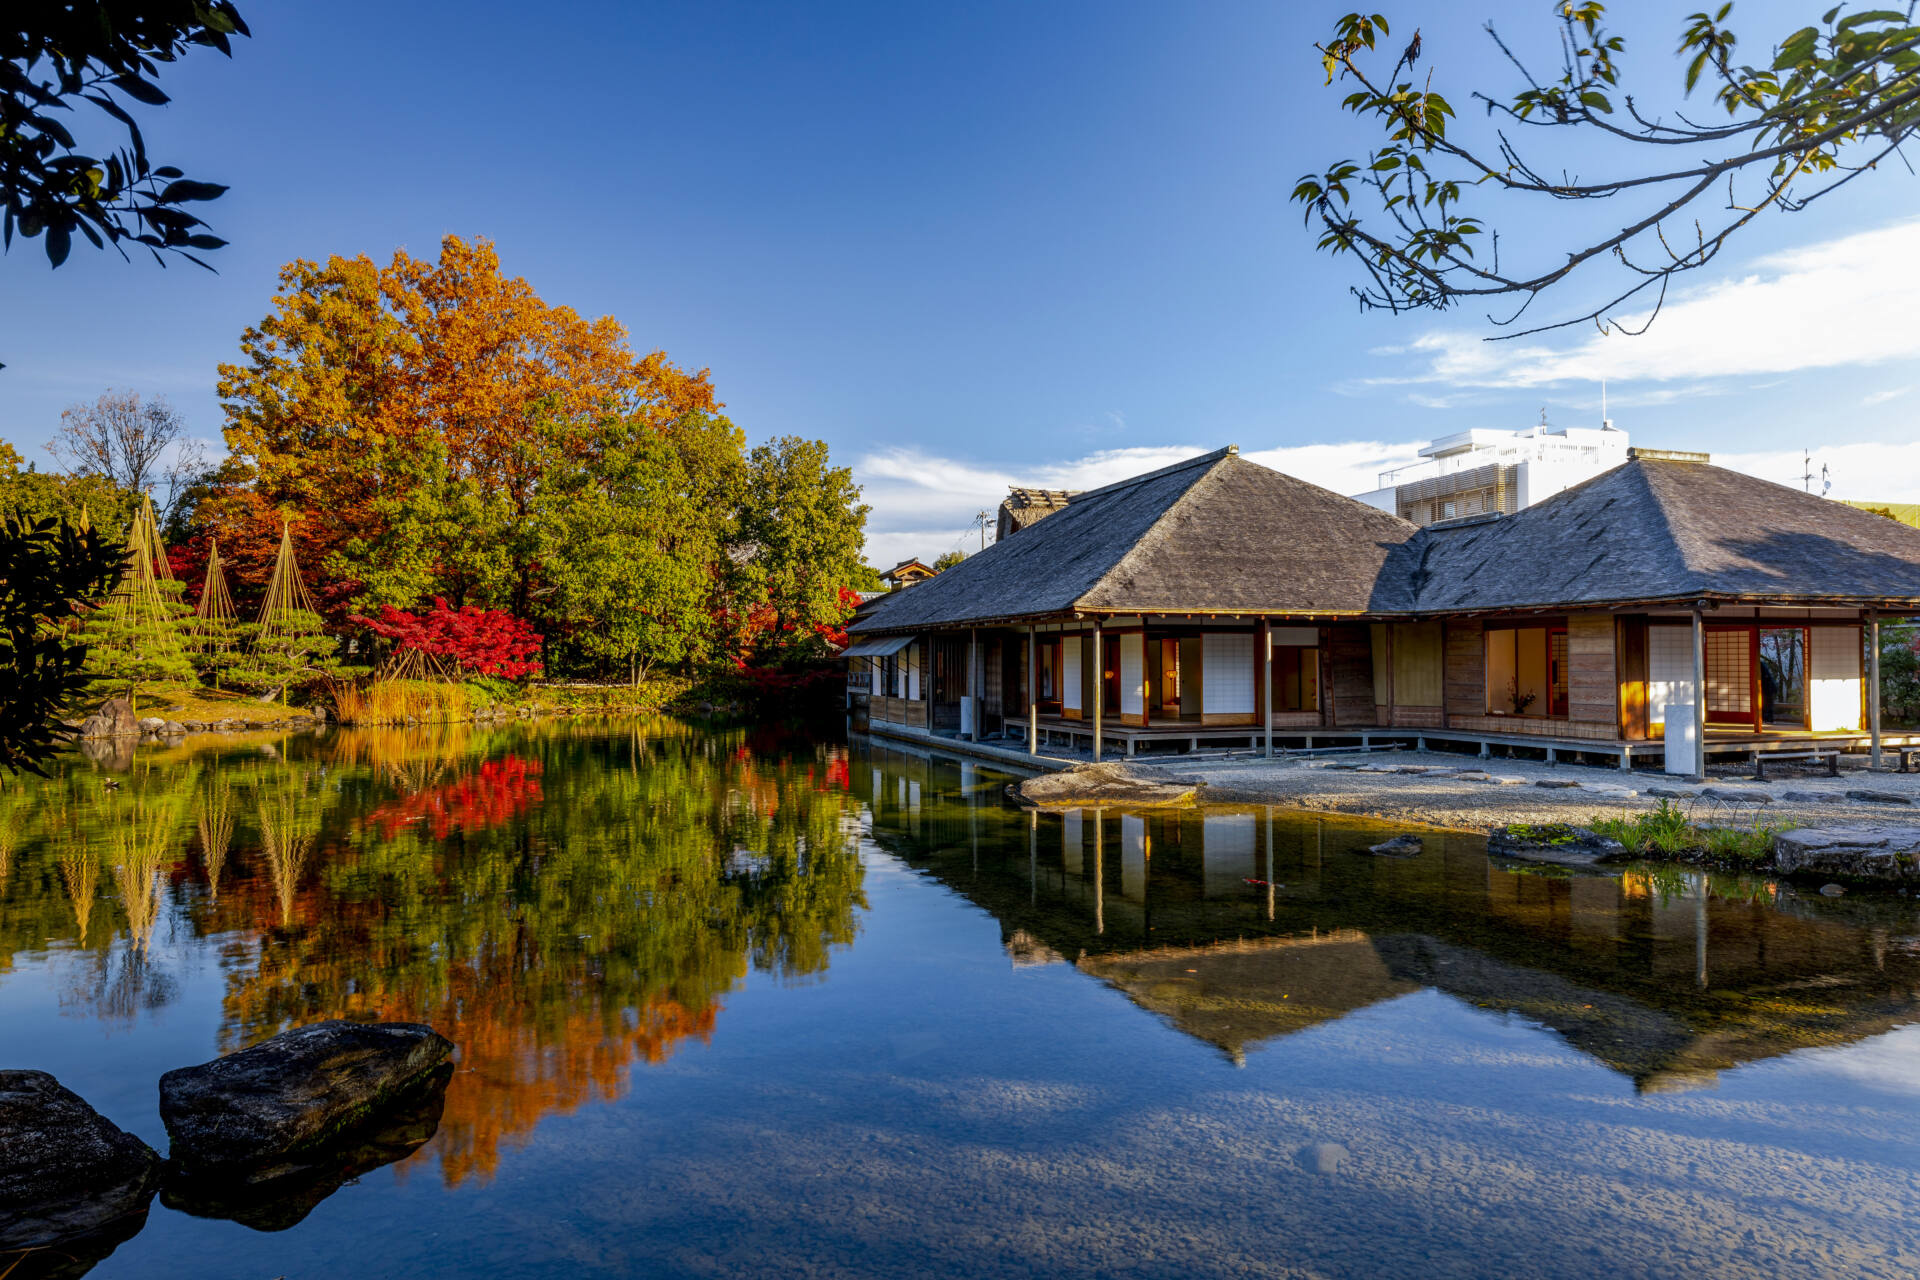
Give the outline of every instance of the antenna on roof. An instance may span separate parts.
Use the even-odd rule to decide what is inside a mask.
[[[1810,494],[1812,476],[1809,451],[1803,449],[1803,491]]]
[[[1602,420],[1601,427],[1602,431],[1609,431],[1614,429],[1613,423],[1608,413],[1606,378],[1602,378],[1601,383],[1601,414]]]
[[[1823,498],[1829,495],[1831,488],[1831,482],[1828,465],[1823,463],[1822,471],[1823,493]]]

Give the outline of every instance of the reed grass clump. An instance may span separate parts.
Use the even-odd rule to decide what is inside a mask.
[[[332,691],[336,718],[345,725],[381,725],[404,724],[410,721],[425,723],[465,719],[471,716],[472,708],[468,691],[457,683],[434,680],[375,679],[363,682],[336,684]]]

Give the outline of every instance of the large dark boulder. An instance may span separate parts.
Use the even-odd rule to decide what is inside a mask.
[[[256,1179],[269,1179],[303,1167],[302,1156],[329,1145],[430,1084],[436,1070],[450,1061],[453,1045],[429,1027],[420,1024],[329,1021],[291,1030],[253,1047],[201,1065],[168,1071],[160,1080],[160,1113],[171,1140],[170,1159],[187,1174],[250,1172]]]
[[[0,1070],[0,1253],[106,1235],[114,1244],[139,1227],[159,1182],[161,1158],[141,1140],[117,1127],[46,1072],[28,1070]]]
[[[411,1155],[436,1134],[444,1105],[446,1083],[453,1071],[449,1064],[430,1073],[425,1084],[362,1125],[325,1146],[308,1149],[293,1161],[281,1161],[260,1169],[192,1174],[174,1165],[160,1195],[164,1206],[199,1217],[229,1219],[261,1232],[285,1231],[306,1218],[316,1206],[345,1184]]]

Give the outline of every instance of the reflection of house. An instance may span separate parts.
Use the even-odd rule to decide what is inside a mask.
[[[1785,745],[1790,736],[1839,735],[1843,745],[1867,739],[1862,631],[1880,613],[1920,611],[1920,531],[1706,463],[1640,456],[1521,512],[1425,528],[1244,460],[1231,448],[1080,495],[1036,525],[981,551],[880,614],[851,624],[868,685],[899,704],[876,708],[872,727],[1019,735],[1036,751],[1043,733],[1125,744],[1231,737],[1249,741],[1378,733],[1604,752],[1621,762],[1664,754],[1669,723],[1701,752]],[[866,644],[902,642],[895,664],[918,677],[887,676]],[[1702,761],[1692,745],[1676,765],[1697,772]]]
[[[1892,940],[1874,919],[1767,895],[1721,897],[1699,876],[1551,876],[1501,870],[1474,836],[1429,832],[1420,857],[1387,860],[1366,853],[1379,828],[1336,818],[1224,807],[1139,814],[1090,810],[1034,815],[1005,806],[990,771],[875,744],[851,771],[875,841],[995,916],[1016,964],[1063,957],[1185,1033],[1237,1057],[1259,1044],[1422,989],[1439,990],[1471,1005],[1521,1016],[1648,1090],[1698,1082],[1718,1071],[1812,1046],[1844,1044],[1920,1020],[1920,952]]]

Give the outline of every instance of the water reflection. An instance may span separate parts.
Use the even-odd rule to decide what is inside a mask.
[[[52,780],[11,782],[0,797],[6,859],[0,866],[0,974],[23,952],[70,952],[67,1009],[120,1025],[173,999],[179,971],[210,946],[225,981],[219,1051],[241,1048],[293,1026],[338,1016],[428,1022],[456,1041],[460,1069],[447,1088],[434,1139],[407,1158],[434,1161],[448,1185],[492,1175],[504,1149],[524,1139],[545,1116],[621,1095],[635,1062],[661,1062],[686,1040],[711,1037],[725,997],[752,971],[808,981],[855,935],[863,884],[843,748],[766,758],[741,733],[700,736],[664,722],[624,728],[383,731],[175,749],[112,762],[117,774],[76,756]]]
[[[1586,875],[1490,862],[1478,837],[1429,832],[1422,856],[1402,859],[1368,855],[1377,827],[1261,809],[1025,814],[1005,806],[963,767],[883,747],[860,792],[873,811],[873,839],[993,913],[1015,964],[1067,961],[1235,1061],[1270,1041],[1427,988],[1538,1023],[1647,1091],[1710,1084],[1718,1071],[1803,1048],[1850,1043],[1920,1019],[1920,931],[1906,902],[1810,899],[1766,880],[1655,868]]]

